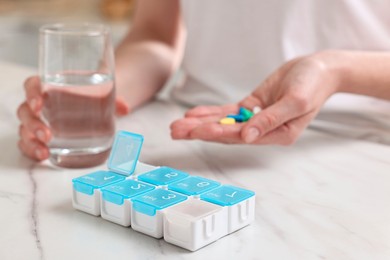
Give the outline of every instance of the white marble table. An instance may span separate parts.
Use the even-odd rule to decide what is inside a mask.
[[[22,82],[33,70],[0,62],[1,83],[0,92],[0,259],[214,259],[390,259],[390,103],[369,100],[356,106],[345,102],[340,106],[328,106],[295,145],[290,147],[268,146],[231,146],[189,141],[171,141],[169,134],[169,123],[183,114],[184,108],[168,102],[155,102],[126,117],[118,119],[118,128],[141,133],[146,137],[140,160],[155,165],[167,165],[198,175],[254,190],[257,194],[255,223],[193,253],[137,232],[75,210],[71,206],[71,179],[95,169],[70,170],[54,168],[48,162],[37,164],[22,156],[16,147],[18,121],[15,115],[16,106],[23,100]],[[97,168],[105,169],[104,165]]]

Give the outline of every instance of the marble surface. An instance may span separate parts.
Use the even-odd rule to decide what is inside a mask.
[[[171,166],[191,173],[256,191],[256,219],[253,224],[193,253],[159,240],[73,209],[71,203],[71,179],[96,169],[73,170],[56,168],[47,163],[36,163],[22,156],[16,147],[18,123],[15,113],[17,106],[23,99],[22,83],[25,77],[36,71],[7,63],[0,63],[2,83],[0,90],[0,150],[0,259],[211,259],[298,259],[390,259],[390,107],[388,102],[370,101],[354,106],[347,102],[331,103],[304,133],[297,143],[291,147],[263,146],[222,145],[192,141],[171,141],[169,134],[169,123],[183,114],[186,109],[168,101],[155,101],[131,115],[118,119],[118,128],[140,133],[146,136],[140,159],[149,164]],[[97,169],[107,168],[103,165]]]

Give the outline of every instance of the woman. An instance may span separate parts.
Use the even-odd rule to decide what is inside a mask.
[[[209,1],[169,0],[163,1],[143,0],[138,2],[131,30],[116,50],[117,114],[124,115],[153,98],[173,72],[181,65],[186,72],[187,78],[184,86],[173,90],[171,95],[176,101],[196,107],[188,111],[183,119],[178,120],[171,125],[171,134],[174,139],[197,139],[225,143],[270,144],[291,145],[315,116],[328,98],[335,93],[344,92],[365,95],[390,100],[390,21],[385,10],[390,10],[390,4],[385,1],[352,0],[312,1],[307,0],[281,1],[266,1],[252,0],[234,1],[219,0]],[[39,119],[42,102],[40,85],[38,77],[31,77],[25,82],[26,100],[17,110],[21,122],[19,147],[24,154],[39,161],[50,156],[46,145],[50,139],[50,130]],[[245,124],[223,125],[218,123],[219,119],[227,114],[236,112],[240,106],[251,109],[257,106],[263,109]]]

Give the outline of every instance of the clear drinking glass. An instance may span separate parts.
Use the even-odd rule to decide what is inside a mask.
[[[43,90],[43,96],[44,104],[42,112],[43,121],[49,126],[52,132],[52,138],[49,144],[50,156],[50,161],[56,165],[63,167],[75,168],[96,166],[104,162],[109,154],[115,130],[114,116],[115,106],[114,59],[109,27],[98,24],[53,24],[40,27],[40,77]]]

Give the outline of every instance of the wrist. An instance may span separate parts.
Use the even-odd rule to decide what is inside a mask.
[[[318,61],[326,76],[329,80],[327,81],[331,82],[331,86],[328,86],[331,88],[332,94],[339,92],[349,92],[348,88],[351,84],[349,80],[352,66],[348,65],[349,61],[349,55],[348,51],[336,50],[325,50],[313,54],[312,57]]]

